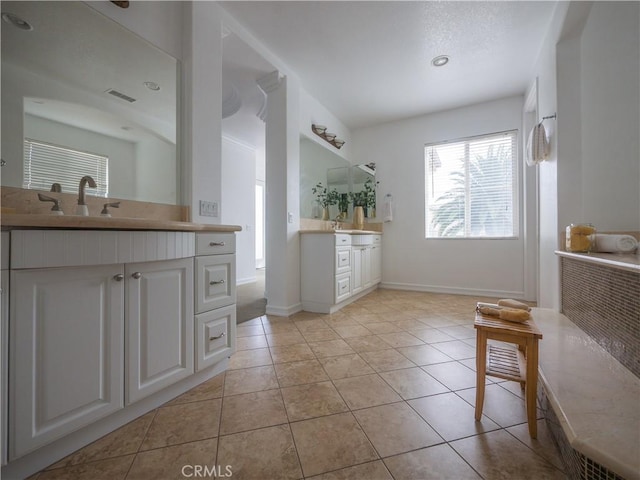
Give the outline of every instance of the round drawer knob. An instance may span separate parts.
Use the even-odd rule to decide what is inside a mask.
[[[122,274],[117,274],[113,277],[114,279],[114,280],[119,282],[123,280],[124,279],[124,275]]]
[[[134,272],[132,275],[133,278],[136,279],[140,279],[142,275],[141,272]]]

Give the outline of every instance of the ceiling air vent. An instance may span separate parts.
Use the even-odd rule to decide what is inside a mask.
[[[136,99],[129,96],[118,91],[114,89],[109,89],[104,92],[126,101],[132,103],[136,101]]]

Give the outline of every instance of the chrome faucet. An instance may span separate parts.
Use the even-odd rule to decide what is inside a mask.
[[[339,213],[332,222],[332,229],[335,230],[340,230],[341,228],[342,213]]]
[[[79,195],[77,204],[76,209],[76,215],[87,216],[89,215],[88,208],[85,201],[85,188],[87,184],[91,188],[97,188],[97,184],[92,177],[87,175],[81,178],[79,185]]]

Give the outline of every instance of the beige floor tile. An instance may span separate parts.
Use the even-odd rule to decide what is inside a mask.
[[[217,398],[221,398],[223,394],[224,382],[226,373],[222,373],[212,378],[189,390],[183,394],[166,403],[165,406],[204,400],[207,400]]]
[[[159,408],[149,428],[146,436],[140,448],[141,451],[178,444],[218,437],[220,411],[222,402],[221,398]]]
[[[460,363],[453,361],[455,362],[450,362],[428,365],[422,367],[425,371],[442,383],[451,390],[454,391],[462,389],[472,388],[476,386],[476,373]]]
[[[331,379],[335,380],[350,377],[370,374],[375,373],[373,369],[357,354],[352,354],[350,355],[346,355],[322,358],[319,361]]]
[[[385,383],[379,375],[375,374],[347,378],[334,381],[334,384],[351,409],[357,409],[364,408],[401,401],[401,397],[390,387]]]
[[[281,389],[288,417],[291,422],[349,411],[348,408],[338,392],[331,382],[325,382],[294,386]]]
[[[351,326],[337,326],[333,328],[342,338],[346,339],[355,337],[359,337],[370,336],[372,333],[368,329],[361,325],[355,325]]]
[[[412,330],[411,334],[425,342],[431,344],[439,342],[450,341],[454,340],[453,337],[446,334],[438,329],[434,328],[427,328],[419,330]]]
[[[276,374],[281,387],[312,383],[329,380],[329,378],[317,359],[296,362],[280,363],[275,365]]]
[[[418,338],[406,332],[398,332],[396,333],[382,334],[377,336],[386,342],[393,347],[403,347],[415,345],[421,345],[425,343]]]
[[[404,331],[419,330],[423,329],[428,328],[428,325],[418,320],[411,318],[413,319],[398,321],[394,322],[394,324]]]
[[[396,348],[400,353],[417,365],[428,365],[430,364],[448,362],[452,360],[452,359],[430,345],[415,345],[417,346],[401,347]]]
[[[269,390],[225,397],[223,401],[220,428],[220,435],[224,435],[234,433],[287,423],[288,421],[281,393],[279,389]]]
[[[236,326],[236,334],[238,338],[241,337],[260,335],[264,335],[264,329],[262,328],[262,324],[251,325],[243,324]]]
[[[287,362],[314,359],[315,355],[307,344],[296,344],[292,345],[275,347],[270,347],[271,356],[275,364],[276,363],[283,363]]]
[[[236,344],[237,350],[242,350],[262,348],[268,347],[267,341],[265,335],[254,335],[256,336],[241,337],[236,339]]]
[[[385,457],[414,450],[443,442],[442,438],[410,407],[405,402],[401,402],[355,411],[354,415],[381,457]]]
[[[223,436],[219,440],[218,452],[216,464],[222,466],[229,466],[232,470],[232,479],[237,480],[275,479],[282,480],[294,480],[302,477],[302,472],[289,425],[281,425],[252,431]]]
[[[384,350],[392,348],[389,344],[381,339],[376,335],[370,335],[366,336],[347,338],[344,340],[357,352],[373,351]]]
[[[409,405],[415,409],[445,440],[450,441],[498,429],[501,427],[484,415],[479,422],[475,422],[475,411],[473,407],[454,393],[449,392],[439,395],[430,396],[409,401]]]
[[[374,460],[378,458],[375,450],[351,413],[344,413],[291,423],[291,427],[305,477],[343,468]]]
[[[380,376],[405,400],[443,393],[450,391],[446,387],[418,367],[411,368],[380,373]]]
[[[322,319],[317,316],[319,314],[315,314],[314,313],[315,317],[311,319],[307,319],[298,321],[294,321],[294,323],[300,332],[310,332],[320,330],[325,330],[331,327]]]
[[[562,459],[558,450],[555,446],[554,441],[544,419],[537,420],[537,439],[532,439],[529,434],[528,424],[522,424],[507,428],[506,430],[517,438],[523,443],[531,449],[551,463],[559,469],[564,470]]]
[[[456,360],[466,359],[471,358],[475,358],[475,347],[472,346],[462,341],[458,340],[453,340],[455,341],[440,342],[433,344],[435,348],[444,353],[450,357]]]
[[[72,465],[67,467],[46,471],[39,474],[38,479],[49,480],[124,480],[135,456],[132,454],[126,456],[106,459],[84,464]]]
[[[328,317],[323,320],[332,328],[339,326],[358,325],[360,324],[352,317],[345,314],[341,315],[334,314]]]
[[[276,334],[285,333],[300,332],[296,326],[293,322],[280,322],[278,323],[264,323],[263,328],[266,334]]]
[[[122,456],[128,454],[136,453],[139,448],[156,413],[154,410],[146,414],[125,425],[66,457],[47,468],[47,470],[78,464],[91,462],[97,460]]]
[[[258,317],[253,319],[244,321],[237,325],[240,326],[247,326],[262,325],[262,317]]]
[[[566,479],[565,475],[551,464],[537,455],[533,454],[532,450],[527,447],[504,430],[496,431],[459,440],[449,444],[483,477],[498,480],[511,480],[515,478],[523,480],[554,479]]]
[[[214,468],[215,462],[217,439],[210,439],[142,452],[137,455],[126,480],[147,480],[152,479],[181,480],[194,473],[193,466],[198,465]]]
[[[382,461],[378,460],[376,461],[370,462],[330,472],[317,476],[309,477],[309,480],[393,480],[393,478]]]
[[[442,327],[438,329],[454,338],[459,340],[470,339],[474,339],[475,344],[476,333],[473,327],[469,328],[465,326],[457,325],[458,326]]]
[[[284,346],[288,345],[306,343],[304,338],[299,331],[297,332],[292,331],[283,333],[269,334],[266,335],[267,341],[270,347],[279,346]]]
[[[307,342],[316,342],[334,340],[341,338],[336,332],[329,328],[324,329],[307,331],[301,333]]]
[[[349,354],[356,352],[342,339],[335,340],[320,342],[310,342],[309,346],[318,358]]]
[[[366,324],[366,328],[374,334],[395,333],[400,332],[403,330],[393,323],[389,322],[379,322],[375,323],[370,323]]]
[[[394,370],[412,367],[416,365],[394,349],[366,352],[361,353],[362,358],[375,370],[378,372]]]
[[[443,444],[383,459],[393,476],[395,480],[482,480],[480,476],[448,445]]]
[[[272,365],[236,370],[231,370],[226,372],[224,391],[224,396],[233,395],[271,389],[279,387],[274,369]]]
[[[230,358],[229,367],[230,370],[241,369],[259,366],[269,365],[273,363],[270,353],[269,348],[261,348],[263,349],[240,350],[234,353]]]
[[[374,323],[385,323],[390,322],[387,315],[372,313],[367,313],[351,317],[359,324],[366,325]]]
[[[501,387],[497,384],[493,384],[485,386],[485,393],[483,409],[483,414],[485,415],[502,427],[507,427],[527,422],[526,410],[524,401]],[[457,394],[474,407],[475,403],[476,388],[458,391]]]
[[[314,320],[320,317],[323,314],[313,312],[301,311],[287,317],[291,320],[295,322],[299,322],[309,320]]]

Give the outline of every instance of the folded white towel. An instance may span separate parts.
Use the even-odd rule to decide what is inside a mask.
[[[637,248],[638,243],[634,237],[630,235],[610,234],[595,234],[595,246],[594,251],[599,252],[612,252],[631,253]]]

